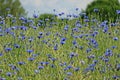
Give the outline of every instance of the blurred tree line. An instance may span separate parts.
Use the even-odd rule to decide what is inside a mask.
[[[19,0],[0,0],[0,16],[6,16],[7,14],[11,14],[15,16],[22,15],[26,15],[25,9],[24,9]]]
[[[110,20],[115,21],[117,17],[120,13],[116,11],[119,10],[120,10],[120,4],[119,0],[94,0],[93,2],[88,5],[85,11],[87,14],[87,15],[91,16],[91,15],[95,17],[99,17],[99,19],[103,21],[104,20]]]

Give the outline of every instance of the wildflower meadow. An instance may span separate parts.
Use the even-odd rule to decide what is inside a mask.
[[[119,80],[120,78],[120,10],[117,10],[116,13],[118,15],[117,19],[113,22],[109,20],[100,21],[100,17],[95,16],[97,15],[92,16],[88,16],[84,13],[78,14],[68,14],[65,19],[61,17],[65,13],[55,14],[51,19],[47,18],[46,17],[43,21],[39,19],[37,14],[34,14],[32,18],[28,18],[23,16],[13,16],[12,14],[8,14],[4,17],[0,16],[0,80]],[[94,11],[97,9],[93,10]],[[57,16],[58,18],[55,17]]]

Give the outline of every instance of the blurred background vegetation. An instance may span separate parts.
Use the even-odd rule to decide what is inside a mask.
[[[26,15],[25,9],[24,9],[19,0],[0,0],[0,16],[4,16],[4,18],[7,14],[11,14],[15,16],[22,15]]]
[[[89,16],[91,18],[97,17],[98,18],[102,21],[107,20],[112,20],[110,21],[114,22],[118,16],[118,13],[117,15],[116,10],[120,10],[120,2],[117,0],[94,0],[92,3],[88,4],[87,9],[82,12],[85,12],[87,16]],[[3,16],[7,16],[7,14],[11,14],[15,16],[22,16],[20,15],[26,16],[27,14],[25,10],[22,6],[19,0],[0,0],[0,15]],[[39,16],[38,18],[42,20],[48,19],[53,20],[53,18],[58,19],[54,14],[44,13],[46,14],[37,15]]]
[[[115,21],[118,15],[116,11],[116,10],[120,10],[120,2],[117,0],[94,0],[93,2],[88,5],[85,11],[87,14],[87,15],[97,17],[99,17],[101,21],[108,20],[110,20]]]

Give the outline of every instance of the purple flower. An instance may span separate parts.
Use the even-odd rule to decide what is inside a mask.
[[[79,71],[81,69],[78,67],[73,69],[75,70],[73,71]]]
[[[76,45],[77,44],[76,40],[74,40],[72,41],[73,45]]]
[[[0,80],[6,80],[6,78],[1,78],[0,76]]]
[[[118,37],[114,37],[113,40],[117,41],[118,39]]]
[[[74,9],[77,11],[80,9],[78,8]]]
[[[37,14],[33,14],[34,19],[35,18],[38,18],[38,15]]]
[[[25,63],[26,62],[21,62],[23,61],[17,63],[20,65],[24,65]]]
[[[116,13],[119,14],[120,14],[120,10],[116,10]]]
[[[104,63],[105,62],[109,62],[109,58],[103,58]]]
[[[71,52],[73,53],[70,53],[69,57],[72,58],[75,56],[75,53]]]
[[[4,51],[8,52],[12,50],[12,48],[8,48],[10,47],[4,49],[6,50]]]
[[[58,51],[58,47],[57,43],[54,47],[55,52],[57,49]]]
[[[39,35],[43,35],[43,32],[39,32]]]
[[[72,72],[67,72],[68,77],[69,76],[72,76]]]
[[[28,28],[24,26],[20,26],[20,29],[26,31],[27,29]]]
[[[38,66],[38,69],[44,69],[44,66]]]
[[[120,79],[120,76],[118,76],[115,75],[111,77],[116,80]]]
[[[3,56],[2,52],[1,54],[0,52],[0,57]]]
[[[33,50],[28,49],[27,51],[29,54],[33,52]]]
[[[20,45],[16,44],[14,44],[15,49],[16,48],[20,48]]]
[[[55,65],[53,64],[49,65],[53,68],[55,68]]]
[[[6,75],[10,77],[11,75],[12,77],[12,73],[11,72],[7,72]]]
[[[29,56],[28,61],[32,61],[36,58],[31,57],[30,58]]]

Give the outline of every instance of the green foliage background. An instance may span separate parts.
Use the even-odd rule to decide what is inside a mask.
[[[2,16],[6,16],[8,13],[14,15],[14,16],[21,15],[25,15],[26,14],[25,10],[21,4],[19,0],[0,0],[0,15]]]
[[[88,15],[94,15],[95,17],[95,15],[99,17],[103,22],[103,20],[107,20],[111,19],[112,21],[116,21],[115,20],[117,17],[116,10],[119,10],[120,8],[120,4],[118,0],[95,0],[90,4],[88,5],[85,11]],[[99,9],[98,13],[96,13],[93,11],[95,8]]]

